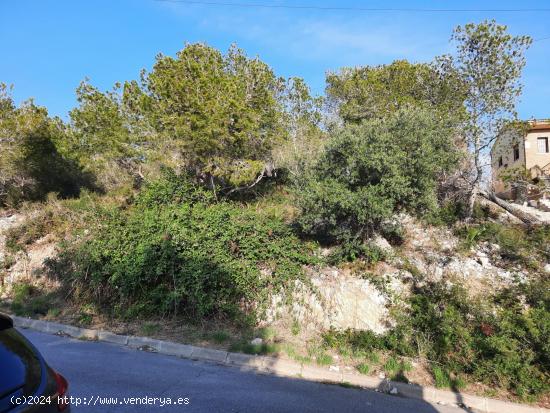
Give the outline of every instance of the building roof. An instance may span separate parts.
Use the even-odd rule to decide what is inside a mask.
[[[533,131],[544,130],[550,130],[550,119],[538,119],[540,120],[535,120],[529,121],[530,127],[529,132]]]

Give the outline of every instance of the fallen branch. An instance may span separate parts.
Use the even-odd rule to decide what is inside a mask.
[[[479,194],[485,198],[496,204],[520,220],[524,223],[528,225],[532,225],[541,224],[540,220],[536,217],[521,210],[515,207],[511,204],[499,198],[493,193],[488,193],[484,191],[480,191]]]
[[[249,185],[245,186],[238,187],[234,188],[227,193],[227,197],[228,196],[237,191],[248,190],[252,189],[255,185],[256,185],[264,178],[265,174],[265,169],[264,169],[253,183]]]

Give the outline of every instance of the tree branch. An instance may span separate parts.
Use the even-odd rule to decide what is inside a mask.
[[[238,191],[251,189],[255,186],[265,177],[266,170],[264,167],[264,169],[253,183],[247,186],[243,186],[234,188],[227,193],[227,197],[233,193]]]

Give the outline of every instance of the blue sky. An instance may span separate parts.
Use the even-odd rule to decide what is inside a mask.
[[[442,13],[297,10],[196,5],[146,0],[0,0],[0,82],[14,84],[14,95],[17,102],[33,96],[37,103],[48,107],[51,114],[67,118],[67,113],[75,104],[75,88],[84,77],[89,77],[93,84],[103,89],[110,88],[115,82],[138,78],[141,68],[151,68],[157,53],[173,55],[187,42],[205,42],[225,51],[234,41],[250,55],[258,55],[275,69],[279,76],[302,76],[318,94],[323,92],[325,72],[347,66],[380,64],[403,58],[413,61],[429,61],[436,55],[452,51],[449,38],[455,25],[491,18],[508,25],[511,33],[530,35],[536,39],[550,36],[550,12],[474,12]],[[550,8],[549,1],[422,1],[388,0],[384,1],[336,0],[224,0],[232,2],[350,7],[457,8],[463,9]],[[525,87],[518,109],[521,117],[550,118],[550,39],[534,43],[527,56],[528,62],[523,79]]]

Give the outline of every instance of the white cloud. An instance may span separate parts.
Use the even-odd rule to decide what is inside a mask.
[[[296,48],[301,52],[312,58],[322,58],[331,56],[336,52],[342,56],[373,59],[374,55],[379,58],[405,58],[413,60],[420,60],[433,57],[426,53],[427,48],[425,42],[419,41],[411,41],[410,37],[398,27],[393,27],[383,24],[379,26],[361,27],[346,25],[346,26],[324,21],[303,22],[301,27]]]
[[[298,14],[277,10],[250,10],[230,8],[188,8],[184,11],[170,3],[170,11],[187,20],[191,20],[203,30],[219,37],[220,34],[227,36],[228,42],[244,40],[248,42],[253,42],[261,49],[268,48],[270,52],[293,59],[318,61],[351,62],[355,61],[359,64],[371,64],[387,62],[396,59],[407,59],[415,61],[431,60],[435,54],[446,52],[448,33],[442,36],[429,27],[415,28],[415,22],[410,20],[410,16],[381,15],[339,16],[323,13],[312,15],[304,13]]]

